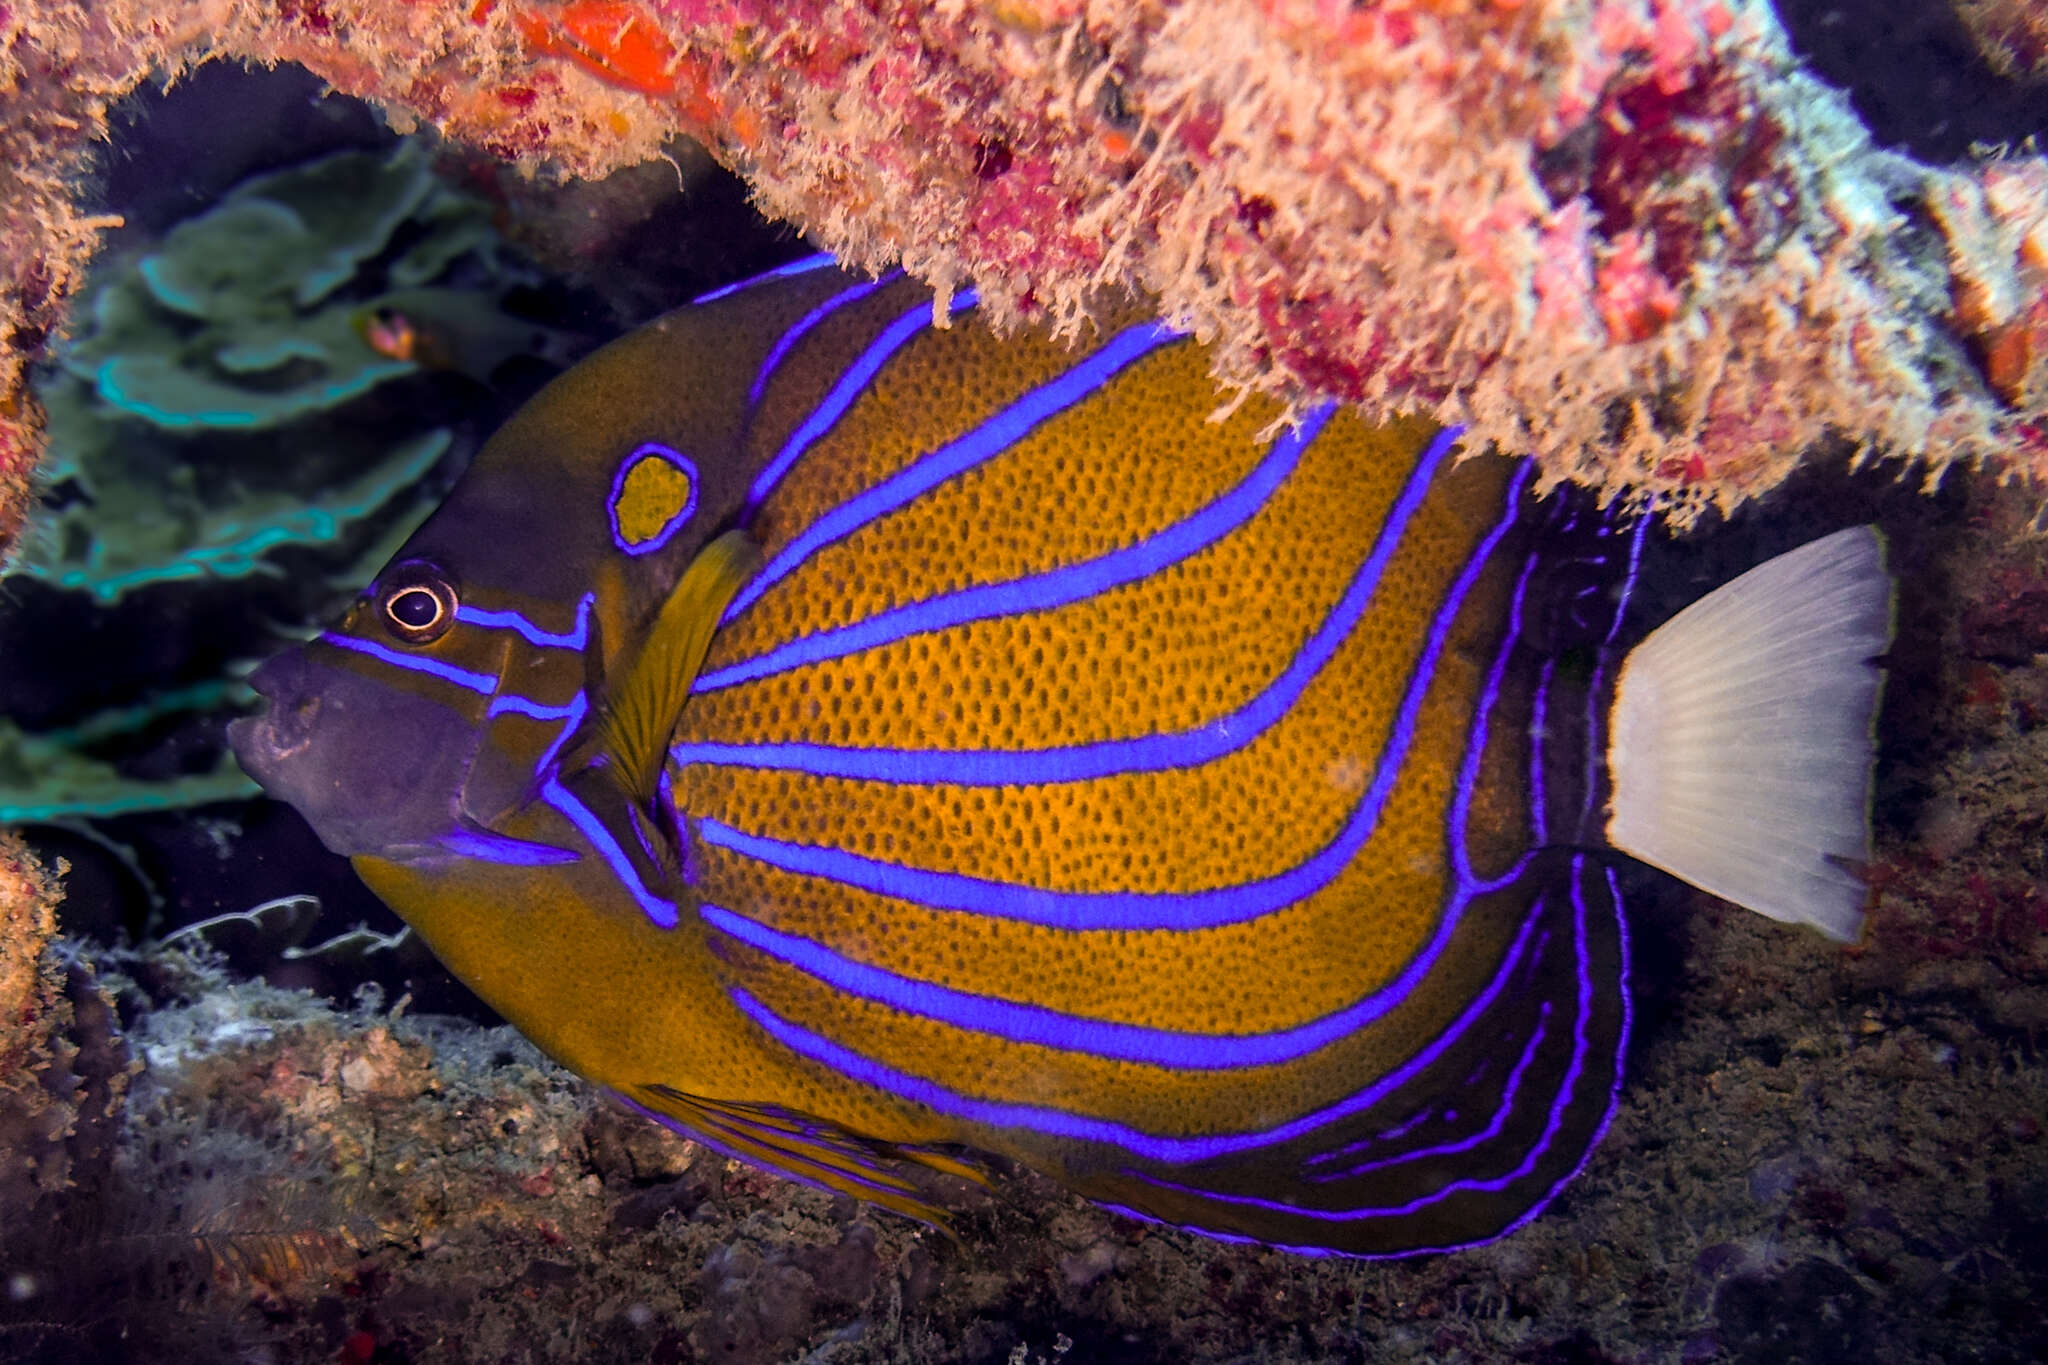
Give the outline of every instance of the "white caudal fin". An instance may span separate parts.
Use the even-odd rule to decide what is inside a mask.
[[[1892,597],[1881,534],[1872,526],[1842,530],[1766,562],[1697,601],[1653,632],[1625,659],[1612,708],[1608,762],[1613,791],[1607,837],[1615,847],[1709,892],[1773,918],[1812,925],[1833,938],[1853,941],[1860,929],[1867,889],[1851,865],[1868,862],[1874,722],[1883,674],[1871,660],[1885,651],[1891,638]]]

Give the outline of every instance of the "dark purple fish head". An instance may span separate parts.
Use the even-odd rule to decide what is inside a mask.
[[[676,333],[708,324],[673,317],[615,343],[550,384],[490,439],[444,502],[332,628],[258,669],[251,682],[268,703],[262,714],[232,725],[229,739],[242,766],[269,794],[298,808],[333,852],[405,860],[450,853],[519,861],[526,855],[493,839],[509,816],[532,805],[593,703],[592,683],[633,646],[688,564],[747,505],[749,462],[741,456],[741,396],[752,371],[706,374],[681,384],[669,362]]]
[[[332,852],[347,856],[376,853],[391,856],[431,848],[458,825],[462,791],[479,735],[476,718],[431,696],[393,686],[388,679],[349,666],[332,644],[318,643],[274,657],[252,676],[251,683],[267,702],[261,714],[232,723],[228,738],[241,766],[269,795],[296,808]]]

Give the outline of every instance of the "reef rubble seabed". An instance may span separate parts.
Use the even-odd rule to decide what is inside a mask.
[[[1937,168],[1875,146],[1842,97],[1801,68],[1765,0],[1214,0],[1133,4],[1067,0],[94,0],[3,0],[0,25],[0,543],[18,522],[40,434],[23,373],[56,327],[101,228],[74,197],[111,104],[147,78],[212,59],[299,63],[339,90],[375,101],[401,129],[419,121],[525,167],[590,178],[655,156],[677,132],[698,139],[748,180],[760,205],[859,268],[901,263],[945,296],[973,284],[998,323],[1037,316],[1074,329],[1106,290],[1150,289],[1167,317],[1212,341],[1224,384],[1348,398],[1379,414],[1423,410],[1470,424],[1477,441],[1537,456],[1548,475],[1657,498],[1678,521],[1769,488],[1823,436],[1916,462],[1930,477],[1956,462],[2038,479],[2048,471],[2048,167],[2030,151]]]
[[[13,845],[0,846],[1,1146],[12,1158],[0,1197],[0,1362],[252,1361],[403,1365],[609,1360],[860,1365],[1385,1361],[1728,1365],[2019,1365],[2048,1357],[2048,1139],[2048,1066],[2048,541],[2020,534],[2031,501],[1980,478],[1944,492],[1942,514],[1894,540],[1903,593],[1881,784],[1874,904],[1864,942],[1846,950],[1641,874],[1632,883],[1639,1031],[1617,1120],[1583,1175],[1545,1215],[1501,1243],[1393,1264],[1305,1258],[1132,1223],[1016,1172],[958,1216],[958,1240],[745,1167],[617,1109],[506,1029],[414,1014],[367,989],[352,1009],[230,976],[177,941],[138,954],[48,940],[53,887]]]

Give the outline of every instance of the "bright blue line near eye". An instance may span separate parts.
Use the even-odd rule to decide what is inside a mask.
[[[779,451],[760,472],[749,490],[746,507],[749,515],[766,499],[787,472],[816,441],[826,434],[865,391],[875,376],[897,352],[931,325],[932,305],[922,301],[887,326],[841,375],[822,401],[791,433]],[[977,293],[970,289],[954,296],[951,307],[956,314],[978,304]],[[726,612],[723,619],[731,620],[741,608],[737,601]]]
[[[1370,606],[1387,564],[1398,550],[1407,527],[1425,499],[1434,474],[1462,434],[1463,427],[1441,431],[1425,451],[1380,528],[1376,542],[1339,601],[1272,684],[1238,710],[1192,730],[1024,751],[858,748],[788,742],[736,744],[697,741],[672,748],[675,761],[800,771],[815,776],[914,784],[997,786],[1082,781],[1137,772],[1196,767],[1246,746],[1285,716]],[[1470,567],[1445,607],[1452,614],[1470,585]],[[1489,555],[1501,529],[1497,528],[1475,563]]]
[[[706,304],[776,280],[800,275],[835,266],[836,260],[828,253],[818,253],[791,261],[756,275],[722,286],[692,299],[694,305]]]
[[[789,541],[735,599],[722,619],[729,622],[815,551],[904,506],[944,482],[1007,451],[1043,423],[1092,396],[1125,369],[1156,350],[1183,339],[1185,335],[1157,323],[1145,323],[1124,330],[1092,355],[1048,382],[1032,390],[963,435],[896,474],[839,505]]]
[[[736,1006],[779,1043],[799,1055],[855,1081],[970,1122],[1030,1131],[1068,1139],[1108,1143],[1145,1160],[1174,1163],[1201,1161],[1285,1142],[1372,1107],[1434,1062],[1495,1004],[1522,962],[1540,913],[1533,908],[1506,957],[1488,985],[1447,1029],[1398,1068],[1349,1097],[1262,1131],[1183,1137],[1152,1134],[1118,1122],[1046,1107],[985,1099],[961,1093],[920,1076],[901,1071],[782,1018],[738,985],[726,989]]]
[[[439,842],[448,851],[462,857],[498,864],[520,866],[551,866],[580,861],[582,855],[572,850],[498,835],[458,830],[442,836]]]
[[[750,410],[757,405],[774,372],[799,341],[834,312],[873,293],[901,277],[901,270],[891,272],[875,280],[857,284],[831,297],[808,312],[779,338],[764,359],[748,392],[747,405]]]
[[[646,442],[638,446],[620,462],[615,472],[606,504],[610,533],[616,548],[630,556],[641,556],[661,550],[688,520],[698,505],[699,483],[698,469],[690,458],[664,443]],[[642,541],[628,542],[619,521],[618,507],[621,494],[629,474],[645,460],[660,460],[684,474],[688,491],[684,504],[669,515],[655,534]]]
[[[332,632],[323,632],[319,639],[326,644],[364,654],[401,669],[427,674],[488,697],[495,692],[498,680],[492,676],[468,670],[428,657],[407,654],[377,643]]]
[[[536,646],[546,648],[585,649],[588,638],[588,617],[594,603],[594,593],[586,593],[579,601],[573,626],[568,632],[550,632],[519,613],[511,610],[488,610],[464,604],[457,607],[456,620],[487,629],[511,629]]]
[[[1531,1174],[1558,1135],[1582,1074],[1590,1045],[1586,1028],[1594,1000],[1587,958],[1586,909],[1581,888],[1582,855],[1574,859],[1570,894],[1575,912],[1575,949],[1577,972],[1577,1001],[1572,1060],[1553,1098],[1542,1132],[1516,1167],[1495,1178],[1450,1181],[1401,1205],[1334,1210],[1307,1207],[1261,1197],[1213,1191],[1132,1170],[1125,1173],[1154,1186],[1197,1196],[1218,1203],[1264,1210],[1315,1221],[1349,1222],[1409,1216],[1463,1192],[1497,1193]],[[1590,1145],[1569,1171],[1514,1226],[1519,1226],[1548,1203],[1583,1165],[1591,1150]]]
[[[1276,440],[1263,461],[1235,488],[1189,517],[1142,542],[1084,562],[1011,581],[977,586],[886,611],[866,619],[788,642],[764,654],[700,675],[691,690],[700,694],[890,643],[915,635],[967,623],[1060,607],[1147,577],[1216,543],[1251,518],[1298,467],[1300,456],[1328,422],[1335,405],[1324,404]]]
[[[1092,1019],[938,985],[851,960],[815,942],[777,930],[708,902],[699,908],[704,921],[738,941],[842,991],[915,1016],[1017,1042],[1112,1059],[1186,1070],[1224,1070],[1288,1062],[1340,1039],[1379,1016],[1395,1003],[1378,995],[1304,1025],[1260,1034],[1219,1035],[1170,1030]]]
[[[679,923],[680,915],[674,903],[657,895],[640,880],[627,857],[611,834],[592,812],[563,787],[556,777],[548,775],[540,787],[541,798],[571,822],[612,869],[615,878],[652,922],[662,929],[672,929]]]
[[[580,718],[581,708],[576,702],[560,705],[550,705],[536,702],[519,694],[501,693],[493,697],[486,711],[488,718],[508,714],[515,714],[542,721]]]

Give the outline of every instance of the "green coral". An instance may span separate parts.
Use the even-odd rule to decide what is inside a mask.
[[[49,415],[48,512],[20,572],[111,602],[140,586],[204,575],[230,577],[256,572],[278,546],[328,544],[347,528],[390,512],[432,463],[418,432],[399,437],[376,423],[325,421],[385,384],[418,373],[427,361],[483,375],[533,343],[537,329],[503,312],[499,298],[525,276],[503,261],[485,206],[442,185],[417,144],[402,141],[389,153],[348,152],[246,181],[211,209],[174,227],[151,251],[104,269],[90,292],[83,325],[38,388]],[[431,358],[373,344],[371,321],[391,317],[436,340]],[[481,288],[435,287],[433,283],[469,261],[486,282]]]
[[[0,654],[33,646],[53,668],[68,646],[18,623],[34,619],[68,632],[148,630],[167,670],[80,679],[100,709],[85,713],[60,681],[47,688],[33,729],[0,716],[0,823],[64,821],[169,809],[255,794],[218,743],[213,717],[248,705],[248,689],[220,672],[223,659],[257,657],[322,617],[418,525],[445,486],[454,432],[436,423],[478,404],[425,372],[451,370],[486,382],[511,356],[554,347],[558,334],[513,315],[506,301],[538,276],[502,245],[486,205],[439,181],[421,144],[402,140],[386,150],[344,152],[250,179],[145,247],[98,263],[71,335],[36,384],[49,421],[41,514],[16,572],[0,584],[0,599],[65,605],[0,623]],[[233,638],[198,634],[202,599],[214,625],[237,620]]]

